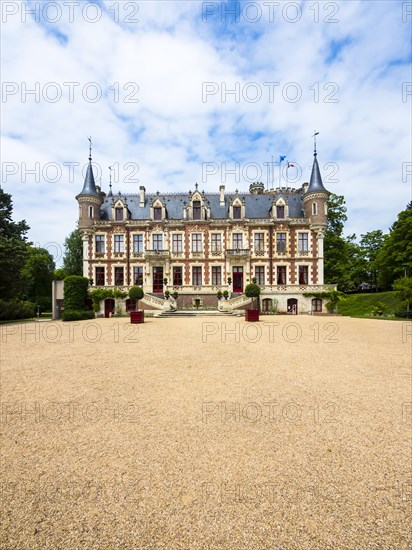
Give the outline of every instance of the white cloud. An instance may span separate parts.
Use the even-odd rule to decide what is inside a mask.
[[[102,185],[107,191],[110,165],[119,163],[113,189],[134,193],[142,183],[149,191],[189,191],[197,180],[205,190],[217,190],[223,171],[202,182],[202,163],[225,163],[229,169],[240,163],[240,174],[247,162],[262,164],[283,153],[303,167],[301,182],[309,178],[312,159],[312,132],[319,129],[319,159],[321,166],[332,161],[339,166],[338,182],[327,185],[331,191],[346,195],[349,218],[346,231],[360,233],[379,228],[386,230],[410,199],[410,182],[402,182],[402,163],[410,161],[410,114],[412,97],[402,102],[402,82],[410,81],[410,64],[405,63],[409,50],[408,22],[402,22],[402,1],[301,3],[301,17],[295,24],[282,18],[286,3],[275,10],[273,23],[264,9],[260,20],[251,24],[244,15],[238,22],[220,22],[221,3],[215,3],[219,13],[202,21],[202,2],[157,1],[120,3],[105,0],[100,20],[93,24],[84,17],[85,2],[76,7],[70,23],[67,10],[56,24],[28,16],[23,24],[20,12],[8,18],[2,26],[2,81],[17,84],[19,93],[2,98],[2,133],[3,187],[14,196],[15,218],[26,218],[31,226],[30,238],[37,243],[62,242],[75,224],[78,209],[74,197],[83,187],[81,169],[87,161],[87,136],[93,135],[93,159],[102,169]],[[48,163],[58,163],[62,169],[61,181],[52,183],[43,172]],[[202,101],[202,84],[214,81],[219,92]],[[40,102],[22,94],[23,87],[32,88],[37,81],[40,88]],[[262,98],[254,103],[246,99],[253,96],[253,88],[244,86],[253,81],[262,86]],[[222,85],[232,90],[238,82],[241,90],[239,102],[231,94],[222,102]],[[53,94],[52,81],[64,94],[56,104],[44,99],[43,94]],[[24,184],[21,162],[28,168],[40,165],[40,177],[28,175]],[[92,83],[102,90],[102,99],[94,103],[84,98],[87,90],[91,95],[95,87]],[[226,187],[247,189],[249,182],[238,182],[228,174]],[[132,171],[129,162],[138,165],[137,182],[123,181]],[[279,82],[272,103],[265,82]],[[4,168],[9,169],[16,162],[19,172],[6,178]],[[70,102],[67,82],[78,82]],[[66,162],[77,163],[72,182]],[[296,88],[302,93],[298,102],[291,101]],[[319,6],[319,23],[314,22],[315,6]],[[337,23],[324,22],[332,13]]]

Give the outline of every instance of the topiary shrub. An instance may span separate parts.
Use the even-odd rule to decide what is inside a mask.
[[[259,286],[257,284],[251,283],[245,287],[245,293],[247,297],[255,298],[255,305],[256,309],[259,309],[259,301],[258,299],[260,295],[261,290]]]
[[[64,304],[65,310],[74,311],[79,311],[84,310],[86,302],[87,296],[87,292],[89,284],[89,279],[85,277],[77,276],[69,276],[64,279]]]
[[[138,301],[142,299],[144,296],[144,292],[142,288],[138,286],[134,286],[130,288],[129,293],[129,298],[136,301],[136,310],[138,310]]]
[[[95,314],[94,311],[76,310],[64,310],[62,320],[67,322],[68,321],[88,320],[93,319],[95,318]]]

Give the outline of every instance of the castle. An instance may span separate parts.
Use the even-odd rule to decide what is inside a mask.
[[[275,303],[279,311],[294,313],[325,311],[322,298],[306,295],[333,290],[334,286],[324,286],[323,263],[323,243],[327,220],[327,204],[329,193],[323,185],[315,147],[313,165],[309,183],[304,183],[300,189],[285,187],[266,190],[263,183],[251,183],[248,192],[227,193],[221,184],[218,193],[199,191],[197,183],[194,190],[187,193],[147,193],[144,186],[140,186],[139,194],[113,195],[112,190],[106,195],[95,182],[90,155],[83,190],[76,196],[79,206],[79,228],[83,241],[83,275],[92,280],[95,288],[116,288],[127,291],[133,285],[143,286],[145,297],[138,306],[145,309],[191,309],[195,306],[227,310],[245,308],[250,301],[244,294],[245,286],[254,280],[261,288],[260,304],[262,311],[271,311]],[[108,299],[100,306],[107,317],[114,310],[114,300]],[[222,300],[217,298],[218,291],[226,293]],[[124,308],[131,309],[130,301],[125,301]]]

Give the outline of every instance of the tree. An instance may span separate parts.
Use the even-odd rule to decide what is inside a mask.
[[[365,269],[365,276],[364,281],[369,283],[372,286],[378,287],[377,276],[378,266],[376,261],[379,253],[384,243],[387,236],[380,230],[375,230],[361,235],[360,245],[361,249],[361,253],[363,257]]]
[[[397,291],[402,304],[406,305],[406,309],[409,313],[410,308],[410,304],[412,301],[412,277],[405,277],[396,280],[393,285],[393,290]]]
[[[28,246],[26,234],[30,228],[24,220],[17,222],[13,222],[12,217],[13,209],[11,195],[4,192],[0,186],[0,263],[1,267],[0,272],[0,298],[7,300],[15,298],[22,290],[23,283],[21,273],[27,257]]]
[[[74,229],[65,240],[64,247],[65,245],[65,252],[63,260],[63,267],[66,276],[76,275],[81,277],[83,274],[83,243],[82,238],[78,229]]]
[[[30,301],[39,305],[44,309],[51,309],[51,285],[55,268],[55,264],[52,256],[46,249],[29,247],[26,261],[21,273],[23,277],[25,289],[25,293]]]
[[[129,298],[136,301],[136,312],[138,309],[138,301],[142,299],[144,296],[144,292],[142,288],[138,286],[134,286],[130,288],[129,293]]]
[[[390,229],[389,235],[385,240],[375,260],[376,265],[379,270],[379,280],[381,288],[390,289],[393,282],[397,279],[408,274],[412,268],[412,204],[410,203],[405,210],[400,212],[397,219]]]

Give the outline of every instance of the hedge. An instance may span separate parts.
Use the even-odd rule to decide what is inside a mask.
[[[18,302],[7,302],[0,299],[0,320],[5,321],[9,320],[28,319],[35,317],[35,304],[26,301]]]
[[[90,282],[88,278],[79,276],[69,276],[64,279],[64,304],[65,310],[74,311],[79,311],[84,310],[86,304],[87,294],[88,287]]]
[[[63,321],[74,321],[90,319],[94,319],[95,315],[94,311],[74,310],[64,310],[63,315]]]

